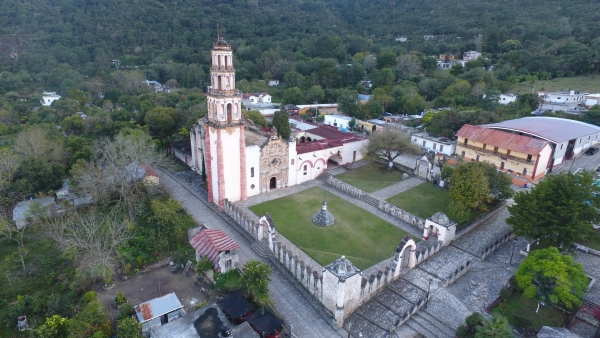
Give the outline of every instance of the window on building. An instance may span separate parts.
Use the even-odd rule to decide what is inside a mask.
[[[225,263],[225,270],[229,271],[230,269],[231,271],[232,266],[232,262],[231,260],[227,260]]]
[[[307,165],[304,165],[304,171],[307,171]]]
[[[531,161],[532,159],[532,155],[528,154],[527,157],[527,161]]]
[[[468,139],[465,139],[464,144],[467,145],[468,143]]]
[[[512,150],[507,150],[507,155],[510,155],[511,151]]]
[[[500,170],[504,170],[505,162],[501,162],[500,169]]]
[[[476,157],[476,161],[479,161],[480,157],[479,153]]]
[[[443,152],[443,145],[440,145],[440,152]]]
[[[579,142],[580,144],[582,141],[582,139],[580,139]]]
[[[433,143],[433,150],[437,150],[437,144],[435,143]]]
[[[251,167],[251,177],[254,177],[254,167]]]
[[[486,149],[487,145],[488,144],[483,144],[483,149]]]
[[[416,138],[412,140],[414,141],[412,142],[415,142],[416,144],[417,140]]]
[[[291,165],[294,165],[295,160],[293,158],[291,161]]]
[[[561,149],[562,151],[564,144],[561,144],[560,150]]]
[[[422,141],[422,146],[425,147],[426,147],[426,141],[424,141],[426,140]]]
[[[462,151],[461,154],[462,157],[464,158],[466,154],[465,151]]]
[[[523,176],[526,176],[527,174],[527,168],[524,168],[523,171]]]
[[[494,152],[498,152],[498,147],[494,147]]]

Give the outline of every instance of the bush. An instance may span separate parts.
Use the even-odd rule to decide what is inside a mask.
[[[82,301],[86,303],[89,303],[93,301],[97,300],[97,293],[93,291],[87,291],[83,296]]]
[[[505,301],[510,297],[511,293],[512,292],[507,289],[503,288],[502,290],[501,288],[500,294],[499,294],[501,298]]]
[[[213,268],[212,263],[208,258],[203,258],[199,261],[198,261],[196,269],[197,270],[197,274],[200,275],[206,271],[210,270]]]
[[[133,305],[129,303],[126,303],[119,307],[119,315],[118,319],[120,319],[130,317],[135,314],[135,310]]]
[[[521,290],[518,288],[518,284],[516,280],[516,278],[513,274],[513,277],[512,275],[508,281],[509,285],[516,289],[517,290]]]
[[[506,302],[502,302],[499,304],[499,308],[502,315],[506,315],[507,309],[508,311],[508,306]]]
[[[476,312],[474,312],[474,313],[467,317],[466,317],[465,321],[468,327],[468,330],[474,333],[475,327],[481,325],[482,319],[480,314]]]
[[[118,306],[127,302],[127,300],[124,295],[121,291],[118,291],[115,298],[115,302],[116,306]]]
[[[232,270],[225,273],[219,274],[215,277],[215,286],[219,291],[224,292],[229,292],[235,290],[241,289],[242,285],[242,279],[240,273],[236,270]]]
[[[468,337],[469,330],[468,329],[465,325],[460,325],[457,329],[455,333],[458,338],[464,338]]]

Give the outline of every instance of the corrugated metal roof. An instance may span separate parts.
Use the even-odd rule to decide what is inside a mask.
[[[217,266],[219,255],[221,252],[235,250],[240,248],[240,245],[238,244],[231,238],[221,231],[216,229],[204,229],[193,237],[189,242],[194,248],[198,254],[209,259],[213,264],[213,266]]]
[[[539,154],[548,143],[547,141],[530,137],[482,127],[465,124],[457,133],[457,136],[486,144],[492,146],[526,154],[536,155]]]
[[[183,308],[183,306],[177,297],[175,293],[170,293],[165,295],[140,304],[135,306],[134,308],[136,312],[138,320],[142,323],[152,319],[174,311],[178,309]]]
[[[480,127],[511,130],[530,134],[550,141],[556,143],[560,143],[581,137],[600,132],[600,127],[579,121],[550,117],[526,117],[518,119],[510,120],[492,124],[482,125]]]

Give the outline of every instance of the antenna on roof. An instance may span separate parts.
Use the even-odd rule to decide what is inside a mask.
[[[217,24],[217,29],[218,39],[217,39],[219,42],[220,38],[220,31],[219,24]]]

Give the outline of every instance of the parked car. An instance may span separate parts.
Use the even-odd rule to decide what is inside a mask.
[[[588,148],[585,152],[585,154],[589,155],[593,155],[597,153],[600,149],[600,148],[596,147],[590,147],[592,148]]]

